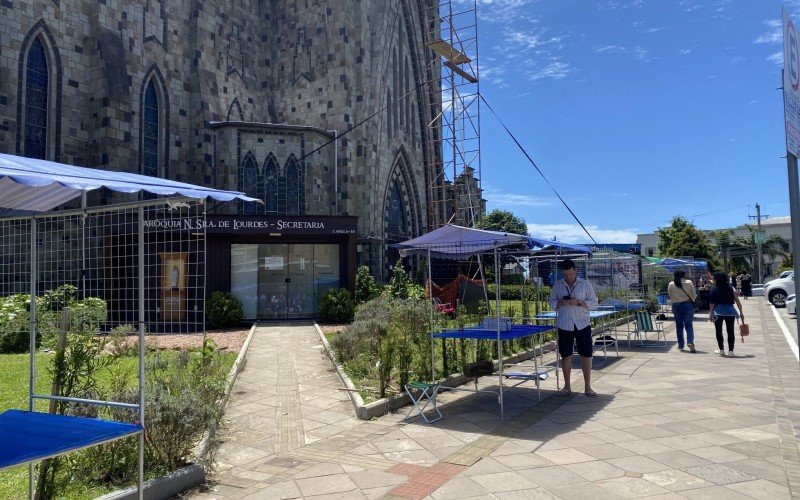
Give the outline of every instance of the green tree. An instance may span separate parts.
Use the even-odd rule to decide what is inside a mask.
[[[528,234],[527,225],[523,219],[515,215],[509,211],[495,209],[481,217],[476,224],[477,229],[481,229],[526,235]]]
[[[380,290],[374,278],[370,273],[369,267],[365,265],[359,267],[356,274],[355,287],[355,298],[356,304],[361,304],[379,296]]]
[[[677,216],[672,219],[670,227],[660,228],[656,232],[659,238],[658,250],[661,257],[680,257],[689,256],[707,260],[714,268],[720,264],[714,247],[709,236],[683,217]]]

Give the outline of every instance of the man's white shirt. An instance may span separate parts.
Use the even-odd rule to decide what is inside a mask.
[[[589,311],[597,309],[598,305],[598,300],[591,283],[579,277],[571,288],[564,279],[557,281],[551,290],[550,299],[550,306],[552,310],[557,311],[557,319],[556,324],[557,328],[564,330],[572,331],[576,328],[580,330],[590,326],[590,318]],[[563,305],[556,310],[557,301],[568,295],[573,299],[577,299],[584,302],[587,307],[579,306]]]

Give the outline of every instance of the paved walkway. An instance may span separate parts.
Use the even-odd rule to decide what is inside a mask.
[[[276,325],[257,329],[244,372],[240,375],[229,404],[224,443],[217,456],[218,469],[208,490],[192,498],[509,498],[712,498],[716,499],[800,497],[800,456],[796,435],[800,428],[800,371],[769,306],[762,299],[752,299],[744,304],[752,334],[743,344],[737,336],[736,359],[724,358],[713,353],[716,345],[712,324],[699,314],[696,323],[697,354],[679,352],[674,342],[666,349],[622,349],[622,358],[597,367],[594,373],[599,398],[556,396],[554,376],[543,383],[543,399],[539,402],[530,382],[507,392],[505,421],[498,418],[496,397],[458,392],[441,395],[444,420],[428,426],[416,419],[403,423],[404,412],[367,422],[356,420],[346,394],[323,354],[312,326]],[[481,383],[486,388],[497,380],[483,378]],[[674,339],[674,327],[668,323],[668,338]]]

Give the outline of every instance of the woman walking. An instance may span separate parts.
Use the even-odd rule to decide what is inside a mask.
[[[693,282],[685,279],[685,272],[681,270],[677,270],[674,274],[674,281],[670,282],[668,286],[668,294],[672,307],[672,311],[675,319],[678,344],[680,350],[685,352],[684,339],[684,328],[686,332],[686,340],[689,351],[695,353],[693,321],[695,310],[694,303],[697,295]]]
[[[744,316],[741,303],[736,290],[729,282],[728,276],[725,272],[714,273],[715,286],[711,289],[709,300],[710,304],[709,321],[713,321],[715,326],[716,336],[719,349],[714,351],[724,357],[725,355],[724,343],[722,333],[722,324],[725,323],[728,340],[728,357],[735,357],[734,352],[734,344],[735,340],[734,327],[735,318],[740,317],[744,322]],[[738,309],[738,313],[734,307],[734,303]]]

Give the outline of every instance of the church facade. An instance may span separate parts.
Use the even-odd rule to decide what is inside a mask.
[[[394,257],[388,244],[420,235],[443,221],[429,221],[431,196],[442,196],[444,183],[430,166],[440,164],[442,152],[430,146],[430,124],[441,112],[441,97],[434,98],[439,73],[423,37],[431,10],[431,0],[141,0],[0,0],[0,152],[95,168],[134,172],[224,189],[239,190],[264,200],[265,204],[241,203],[216,207],[210,217],[223,221],[209,236],[209,290],[231,290],[244,300],[248,318],[313,317],[320,293],[333,286],[352,286],[356,265],[368,264],[376,276],[385,277]],[[98,194],[92,203],[114,202]]]

